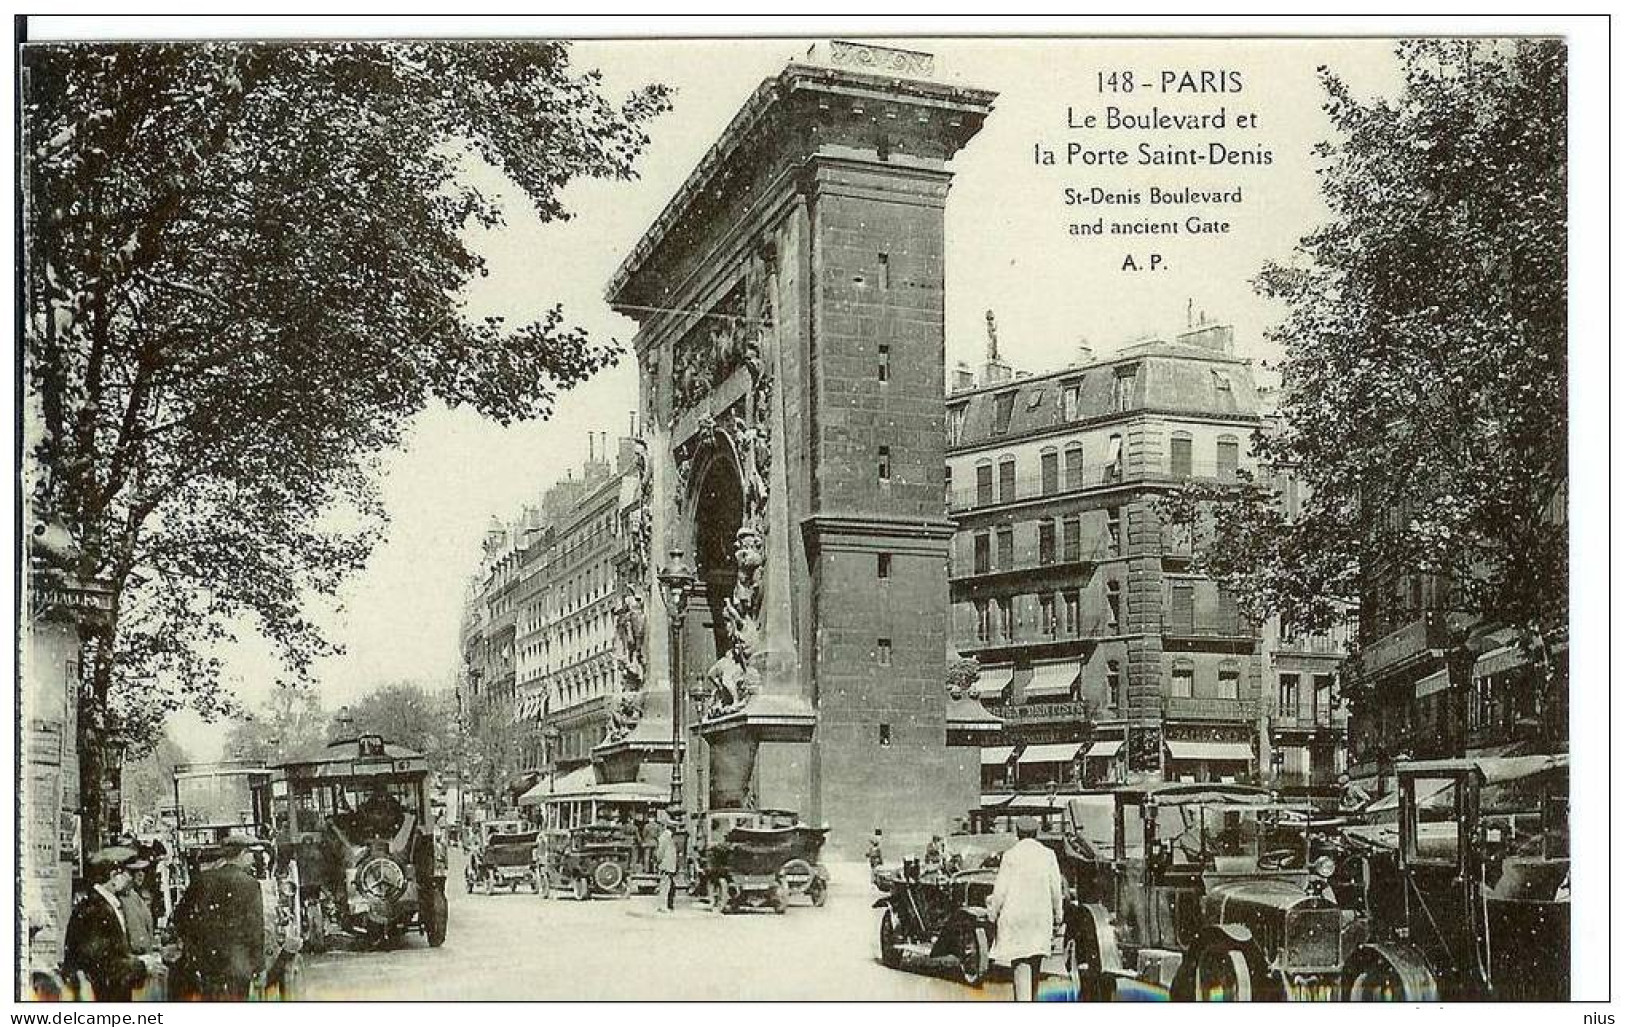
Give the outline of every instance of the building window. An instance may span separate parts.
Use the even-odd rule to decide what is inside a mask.
[[[1194,634],[1194,586],[1189,581],[1175,582],[1171,585],[1171,634],[1188,637]]]
[[[944,500],[946,505],[952,507],[953,503],[952,486],[952,467],[949,465],[944,465]]]
[[[1072,422],[1078,420],[1080,415],[1081,382],[1068,382],[1063,385],[1062,392],[1063,421]]]
[[[1006,597],[996,601],[998,609],[1000,637],[1005,641],[1013,641],[1015,636],[1015,622],[1013,598]]]
[[[1065,450],[1065,486],[1068,491],[1080,489],[1084,486],[1084,455],[1082,446],[1077,443],[1070,443]]]
[[[1006,503],[1016,499],[1016,464],[1013,457],[1006,457],[999,462],[999,501]]]
[[[1080,632],[1080,619],[1081,599],[1079,591],[1073,590],[1064,594],[1065,615],[1066,619],[1065,628],[1067,635],[1074,637]]]
[[[1239,442],[1234,437],[1223,436],[1217,441],[1216,456],[1216,476],[1222,480],[1232,480],[1236,478],[1239,465]]]
[[[887,553],[881,553],[876,555],[876,575],[879,580],[889,580],[891,573],[891,554]]]
[[[878,381],[882,383],[888,382],[890,377],[891,362],[890,347],[885,344],[878,345],[877,376]]]
[[[947,445],[952,446],[960,444],[962,440],[967,411],[967,404],[960,403],[947,408]]]
[[[1014,568],[1013,529],[1009,524],[997,528],[997,568],[1001,570],[1008,570]]]
[[[986,532],[975,534],[973,541],[973,572],[977,574],[987,574],[991,569],[991,538]]]
[[[1240,698],[1239,682],[1240,678],[1239,670],[1232,666],[1221,666],[1218,675],[1218,686],[1217,697],[1222,699],[1235,700]]]
[[[1043,633],[1052,638],[1057,634],[1058,625],[1056,619],[1055,600],[1053,594],[1046,593],[1040,596],[1040,617]]]
[[[891,471],[890,452],[888,446],[880,446],[878,450],[878,477],[881,482],[889,482],[891,478]]]
[[[1107,510],[1107,534],[1108,552],[1110,556],[1117,557],[1123,555],[1122,538],[1122,507],[1112,507]]]
[[[1170,474],[1175,478],[1187,478],[1191,476],[1192,470],[1192,440],[1190,434],[1183,432],[1176,432],[1170,438]]]
[[[1234,411],[1237,407],[1231,380],[1225,373],[1215,370],[1211,372],[1215,391],[1216,403],[1216,409],[1223,411]]]
[[[1039,521],[1038,528],[1038,559],[1040,565],[1049,565],[1055,563],[1055,522],[1051,519],[1044,519]]]
[[[892,737],[890,724],[885,723],[880,723],[878,730],[878,744],[882,747],[888,747],[891,745]]]
[[[1075,563],[1081,561],[1081,517],[1067,517],[1063,522],[1063,559],[1069,563]]]
[[[1041,454],[1041,490],[1043,495],[1052,495],[1059,491],[1059,462],[1057,452],[1053,449],[1046,449]]]
[[[1117,412],[1124,412],[1130,410],[1132,406],[1134,388],[1137,375],[1137,366],[1118,369],[1114,377],[1113,384],[1113,410]]]
[[[994,502],[993,479],[993,468],[991,463],[981,463],[976,466],[976,503],[980,506],[990,505]]]
[[[1299,674],[1281,673],[1279,677],[1277,709],[1281,716],[1294,718],[1298,717],[1299,689]]]
[[[1221,587],[1218,591],[1218,612],[1220,633],[1229,636],[1240,636],[1244,634],[1239,606],[1233,594]]]
[[[1106,627],[1109,634],[1115,634],[1119,633],[1121,621],[1121,583],[1116,580],[1109,580],[1106,585],[1107,595]]]
[[[1105,481],[1109,483],[1122,481],[1124,474],[1122,436],[1113,433],[1108,440],[1108,450],[1105,465]]]
[[[878,638],[876,645],[876,655],[877,663],[882,666],[890,666],[892,662],[892,641],[888,638]]]
[[[1314,675],[1314,690],[1312,715],[1317,724],[1329,724],[1333,701],[1333,675],[1318,675]]]
[[[1014,391],[998,394],[995,399],[993,434],[1001,437],[1009,431],[1016,395]]]
[[[1120,712],[1123,708],[1122,699],[1121,670],[1119,662],[1115,660],[1109,660],[1107,664],[1106,683],[1106,702],[1109,709]]]
[[[991,640],[991,623],[990,604],[984,600],[975,602],[977,622],[976,636],[978,641],[985,643]]]
[[[1172,675],[1170,687],[1170,696],[1174,698],[1192,698],[1194,690],[1194,666],[1188,661],[1180,661],[1175,664],[1172,670]]]
[[[878,253],[878,287],[883,290],[889,289],[889,254],[885,253]]]

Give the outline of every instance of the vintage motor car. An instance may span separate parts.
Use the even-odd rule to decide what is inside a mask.
[[[1366,905],[1370,940],[1350,954],[1343,971],[1344,998],[1353,1001],[1567,1001],[1569,997],[1570,917],[1568,826],[1568,761],[1565,755],[1457,759],[1400,763],[1397,767],[1397,823],[1351,828],[1345,834],[1369,853]]]
[[[897,870],[875,876],[886,892],[873,906],[883,910],[879,930],[881,960],[888,968],[901,969],[907,961],[950,964],[963,982],[978,987],[987,977],[993,925],[986,907],[995,883],[1000,857],[1018,839],[1008,831],[971,835],[954,835],[945,840],[946,860],[928,871],[920,858],[908,857]]]
[[[586,901],[597,895],[620,897],[629,893],[634,849],[618,826],[611,823],[595,823],[570,829],[544,832],[543,839],[546,849],[544,875],[539,884],[544,895],[557,888],[569,891],[577,900]]]
[[[1081,858],[1065,868],[1080,905],[1068,924],[1068,949],[1077,966],[1080,997],[1095,1000],[1159,998],[1185,1000],[1335,999],[1344,955],[1361,937],[1358,916],[1339,907],[1328,883],[1336,862],[1320,853],[1316,839],[1323,829],[1310,809],[1276,803],[1261,789],[1229,784],[1172,784],[1113,790],[1113,835],[1110,847],[1094,859]],[[1063,831],[1078,830],[1082,817],[1072,817]]]
[[[431,947],[442,945],[448,924],[445,853],[435,845],[435,826],[428,791],[425,756],[372,734],[331,742],[325,748],[272,767],[273,775],[257,786],[271,812],[279,865],[296,878],[307,947],[318,952],[344,936],[375,946],[395,943],[409,931],[421,931]]]
[[[465,867],[465,882],[468,893],[479,890],[488,895],[505,886],[511,893],[526,884],[534,894],[540,892],[545,870],[536,857],[538,831],[521,820],[504,819],[482,822],[476,829],[476,844]]]
[[[803,895],[815,906],[824,906],[828,893],[828,871],[819,861],[828,828],[805,825],[794,811],[765,809],[710,810],[699,817],[695,854],[697,886],[718,911],[768,910],[785,913],[792,897]]]

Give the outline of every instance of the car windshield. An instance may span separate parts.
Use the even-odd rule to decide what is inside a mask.
[[[949,866],[964,870],[970,870],[997,866],[1003,853],[1017,841],[1015,834],[1001,833],[950,836],[944,841],[945,859]]]

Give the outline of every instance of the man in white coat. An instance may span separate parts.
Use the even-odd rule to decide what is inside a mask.
[[[1039,825],[1035,818],[1021,817],[1016,820],[1017,843],[1004,853],[988,907],[995,924],[995,936],[990,955],[994,962],[1011,966],[1015,1001],[1031,1001],[1035,998],[1040,966],[1052,949],[1053,938],[1064,921],[1064,883],[1054,853],[1037,840]]]

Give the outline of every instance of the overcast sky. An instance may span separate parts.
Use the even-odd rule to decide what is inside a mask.
[[[1063,365],[1081,336],[1102,355],[1131,339],[1181,330],[1189,306],[1234,325],[1242,354],[1273,359],[1260,334],[1279,313],[1253,293],[1250,282],[1266,259],[1287,259],[1297,238],[1322,217],[1310,147],[1327,134],[1315,68],[1327,64],[1364,93],[1392,90],[1397,84],[1391,42],[1370,40],[1112,41],[999,39],[907,42],[938,55],[938,78],[1000,94],[984,128],[952,165],[955,177],[947,208],[947,347],[949,360],[979,362],[985,344],[984,311],[996,311],[1002,353],[1018,367],[1039,371]],[[480,538],[492,515],[506,518],[587,457],[588,432],[623,434],[637,402],[630,358],[562,399],[551,421],[503,429],[466,411],[431,409],[419,417],[404,449],[386,457],[380,485],[392,522],[386,539],[344,591],[343,610],[311,612],[348,651],[321,669],[321,687],[330,710],[385,682],[409,678],[436,686],[449,685],[458,659],[457,634],[466,581],[477,567]],[[564,192],[574,220],[541,226],[511,190],[507,226],[471,237],[492,272],[468,291],[469,313],[529,320],[559,301],[571,321],[627,343],[637,326],[607,309],[602,291],[617,266],[760,80],[806,52],[811,40],[733,40],[708,42],[603,41],[575,45],[578,68],[599,67],[613,96],[655,79],[675,87],[674,110],[657,120],[635,183],[574,183]],[[1143,79],[1167,70],[1239,71],[1242,92],[1204,97],[1122,97],[1124,109],[1146,110],[1257,112],[1258,130],[1224,137],[1273,151],[1273,164],[1241,168],[1065,169],[1034,164],[1035,143],[1134,146],[1142,136],[1067,131],[1067,110],[1102,112],[1113,100],[1096,92],[1097,72],[1130,69]],[[1221,239],[1081,240],[1067,236],[1066,224],[1114,212],[1062,205],[1064,186],[1144,187],[1244,188],[1245,204],[1216,209],[1233,225]],[[268,650],[250,637],[231,659],[233,685],[248,706],[259,705],[274,678]],[[198,759],[217,752],[224,730],[181,717],[172,732]],[[1134,274],[1118,270],[1125,251],[1163,253],[1167,270]]]

